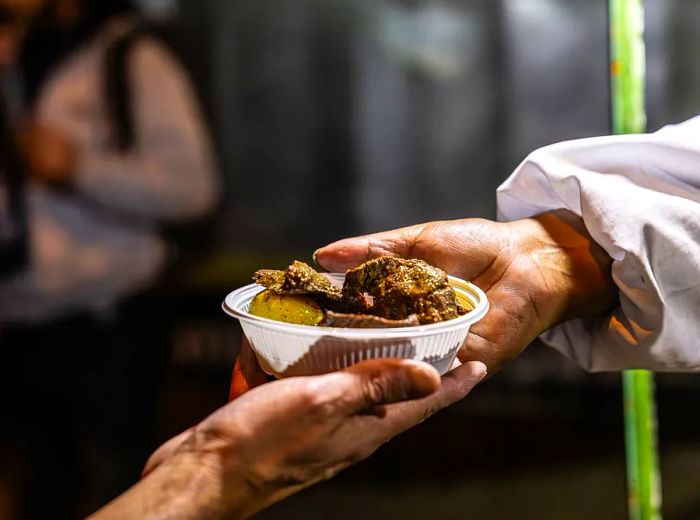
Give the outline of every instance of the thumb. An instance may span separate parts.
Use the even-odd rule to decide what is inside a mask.
[[[437,371],[428,364],[409,360],[387,359],[377,359],[360,363],[346,370],[318,378],[316,383],[320,387],[314,390],[330,405],[329,410],[334,409],[346,415],[353,415],[379,406],[397,402],[422,398],[432,394],[440,388],[440,377]]]
[[[331,272],[342,272],[354,267],[368,260],[382,256],[388,256],[409,257],[419,236],[425,227],[424,224],[414,226],[368,235],[341,240],[317,250],[314,254],[314,260],[321,266]]]

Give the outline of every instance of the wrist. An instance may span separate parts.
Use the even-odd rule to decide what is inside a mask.
[[[525,256],[531,273],[523,273],[529,278],[528,295],[540,318],[541,333],[564,321],[601,314],[611,309],[617,300],[618,292],[611,275],[612,260],[601,246],[592,239],[581,218],[570,212],[562,210],[511,223],[514,246],[517,255]]]
[[[222,431],[206,427],[201,430],[198,426],[173,457],[173,464],[181,466],[167,470],[174,474],[181,472],[188,474],[188,467],[197,467],[191,472],[200,478],[204,486],[197,486],[198,491],[192,497],[192,486],[189,486],[191,504],[200,504],[196,509],[199,513],[191,518],[230,518],[235,519],[248,518],[273,503],[290,494],[290,482],[278,476],[276,464],[271,464],[272,470],[266,470],[265,460],[254,445],[250,445],[249,433],[235,429]]]
[[[201,449],[197,448],[179,450],[147,476],[122,495],[93,515],[90,520],[106,520],[126,518],[142,518],[147,520],[164,519],[177,519],[188,520],[192,519],[247,518],[257,511],[242,473],[224,466],[218,449]]]
[[[189,515],[183,518],[230,518],[237,519],[250,517],[259,510],[260,493],[251,484],[243,453],[239,454],[237,444],[231,435],[222,436],[195,428],[190,437],[163,466],[162,474],[166,475],[168,485],[171,483],[182,490],[186,509]]]

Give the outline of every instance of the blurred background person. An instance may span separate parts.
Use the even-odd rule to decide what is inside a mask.
[[[114,489],[128,485],[137,476],[149,447],[148,436],[155,387],[167,357],[167,332],[162,325],[164,309],[156,294],[160,281],[174,258],[170,229],[200,220],[214,209],[218,196],[218,181],[212,147],[192,86],[172,53],[142,24],[137,11],[127,0],[1,0],[4,27],[0,33],[4,91],[27,184],[26,197],[29,255],[24,269],[0,279],[0,322],[2,326],[3,384],[24,399],[9,407],[17,432],[19,515],[29,518],[70,518],[76,514],[75,497],[82,488],[98,502],[109,498]],[[40,417],[28,410],[47,400],[53,402]]]

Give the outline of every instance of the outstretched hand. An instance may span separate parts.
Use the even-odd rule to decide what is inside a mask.
[[[510,223],[500,223],[479,219],[433,222],[376,234],[342,240],[318,250],[315,255],[316,262],[329,271],[342,272],[372,258],[385,255],[422,259],[456,276],[473,282],[487,293],[491,307],[485,318],[473,326],[459,357],[463,362],[477,360],[484,362],[491,374],[516,356],[541,333],[567,319],[597,314],[611,308],[617,296],[610,274],[611,261],[603,249],[592,240],[580,219],[567,212],[557,212]]]
[[[368,456],[389,439],[423,420],[440,409],[464,398],[486,374],[486,366],[477,362],[462,365],[441,379],[435,369],[423,363],[401,360],[371,360],[343,371],[321,376],[285,379],[256,388],[217,411],[198,425],[163,445],[149,460],[140,483],[95,515],[96,520],[116,518],[245,518],[275,502],[318,481],[329,478],[346,467]]]
[[[611,260],[589,236],[580,220],[568,213],[560,212],[506,224],[475,219],[431,223],[337,242],[316,252],[316,261],[330,271],[343,271],[368,259],[384,255],[419,258],[480,286],[488,295],[492,309],[482,321],[475,325],[459,355],[462,364],[441,379],[431,366],[411,361],[379,360],[364,362],[344,371],[321,376],[289,379],[268,383],[246,341],[236,366],[232,396],[237,398],[192,429],[164,444],[150,459],[141,482],[94,516],[99,519],[131,517],[243,518],[370,455],[386,441],[443,408],[465,397],[488,371],[495,371],[525,348],[537,335],[563,320],[602,313],[614,305],[617,294],[610,275]]]

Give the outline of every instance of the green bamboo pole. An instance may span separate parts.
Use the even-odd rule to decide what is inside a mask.
[[[611,82],[612,120],[613,134],[642,133],[646,131],[645,90],[645,74],[644,11],[642,0],[610,0],[609,5],[610,33],[610,60]]]
[[[658,464],[654,386],[654,376],[650,371],[634,370],[623,373],[623,385],[629,516],[630,520],[656,520],[661,518],[661,485]],[[644,10],[642,0],[609,0],[611,96],[612,126],[614,134],[641,133],[646,132],[645,88]]]

